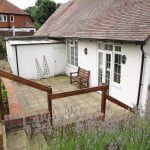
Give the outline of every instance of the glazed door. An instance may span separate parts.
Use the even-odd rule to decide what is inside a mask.
[[[109,86],[111,82],[112,68],[112,53],[110,52],[98,52],[98,85],[101,85],[102,83],[109,84]]]

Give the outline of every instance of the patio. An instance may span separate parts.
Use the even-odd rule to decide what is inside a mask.
[[[11,114],[24,116],[24,114],[31,114],[35,115],[42,111],[43,110],[48,110],[48,106],[47,95],[46,93],[41,91],[22,84],[18,83],[17,82],[8,80],[5,84],[11,84],[11,88],[8,85],[8,89],[13,89],[13,92],[8,90],[8,97],[12,98],[12,100],[9,104],[14,104],[15,102],[15,107],[17,104],[17,112],[15,108],[15,112],[14,110],[14,105],[12,105],[12,112],[9,113]],[[77,115],[85,114],[90,115],[100,113],[101,105],[100,107],[101,94],[97,92],[91,92],[93,93],[82,94],[74,96],[58,99],[53,100],[52,103],[53,115],[56,120],[63,116],[63,117],[68,119],[69,118],[74,117]],[[75,90],[77,89],[77,87],[76,83],[70,84],[69,77],[67,76],[58,76],[54,77],[49,77],[51,78],[32,80],[33,81],[39,83],[40,83],[47,86],[48,85],[52,87],[53,93]],[[109,118],[116,115],[116,119],[121,117],[122,116],[123,117],[126,111],[124,109],[117,105],[107,100],[106,109],[106,119],[111,119]],[[1,68],[2,69],[6,69],[4,70],[9,71],[9,66],[7,62],[2,60],[0,64]],[[15,101],[14,97],[16,97]]]
[[[8,89],[8,93],[9,105],[11,106],[11,110],[10,115],[14,116],[13,117],[17,116],[21,116],[22,117],[27,116],[27,114],[31,115],[35,115],[38,114],[44,110],[48,111],[48,108],[47,93],[41,91],[7,79],[4,79],[6,83],[6,85]],[[100,107],[101,101],[101,94],[97,92],[91,92],[93,93],[82,94],[59,99],[55,99],[52,101],[53,115],[53,123],[55,124],[59,119],[63,117],[67,121],[71,122],[77,117],[75,116],[82,117],[84,113],[88,116],[92,116],[94,114],[98,114],[100,113],[101,105]],[[75,90],[77,89],[77,85],[74,83],[75,84],[70,84],[69,77],[67,76],[56,76],[58,77],[54,77],[43,79],[31,80],[45,85],[49,85],[52,87],[53,93]],[[18,149],[22,148],[27,149],[29,145],[27,141],[27,138],[24,131],[19,129],[18,131],[7,133],[7,144],[8,149]],[[116,120],[121,119],[125,116],[127,111],[122,108],[119,106],[107,100],[106,109],[106,117],[105,119],[110,121],[112,120]],[[9,71],[9,67],[7,63],[2,61],[2,64],[0,61],[0,68],[4,70]],[[14,144],[14,142],[19,144]]]
[[[88,115],[98,113],[100,112],[100,104],[101,94],[97,92],[93,92],[91,93],[83,94],[69,97],[56,99],[52,101],[53,115],[56,120],[63,116],[64,118],[75,117],[76,115],[80,115],[84,113]],[[46,93],[27,86],[20,84],[16,82],[12,82],[14,89],[16,92],[17,100],[18,98],[21,113],[31,112],[35,114],[39,112],[39,110],[43,110],[48,109],[47,95]],[[78,88],[76,84],[71,85],[69,81],[69,77],[65,76],[58,76],[56,77],[50,77],[52,78],[33,80],[36,82],[46,85],[51,85],[52,89],[53,89],[53,93],[55,93],[74,90]],[[106,118],[110,118],[113,115],[118,115],[118,111],[120,116],[124,113],[124,109],[108,101],[107,100],[106,117]]]

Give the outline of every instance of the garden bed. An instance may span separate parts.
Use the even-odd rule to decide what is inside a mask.
[[[25,127],[30,143],[32,147],[38,147],[38,149],[47,150],[51,149],[54,150],[150,150],[150,115],[148,114],[144,117],[140,117],[137,115],[127,117],[122,120],[117,122],[113,120],[114,118],[109,122],[103,122],[94,116],[88,117],[87,121],[81,121],[80,118],[76,118],[76,123],[68,126],[67,123],[62,126],[62,122],[66,122],[62,118],[58,123],[57,127],[51,127],[50,120],[46,119],[42,116],[39,118],[35,118],[35,123],[30,126]],[[34,130],[31,129],[34,127]]]

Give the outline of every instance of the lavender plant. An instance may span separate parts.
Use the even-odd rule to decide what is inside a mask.
[[[68,112],[69,117],[73,117],[73,123],[69,125],[66,119],[66,113],[60,116],[54,115],[55,120],[54,121],[54,125],[52,128],[50,121],[50,116],[43,115],[34,118],[34,122],[30,125],[25,125],[24,127],[29,139],[39,144],[37,149],[46,150],[150,150],[150,116],[148,111],[144,117],[140,117],[138,113],[129,117],[125,117],[123,120],[117,121],[113,118],[110,118],[111,121],[107,121],[103,122],[99,119],[99,117],[97,113],[90,116],[81,110],[79,110],[75,107],[76,106],[72,107],[64,106]]]

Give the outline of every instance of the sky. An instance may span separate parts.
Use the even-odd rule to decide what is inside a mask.
[[[28,8],[28,7],[36,5],[35,4],[36,0],[7,0],[12,3],[18,7],[22,9]],[[64,3],[68,1],[69,0],[52,0],[55,1],[57,3]]]

